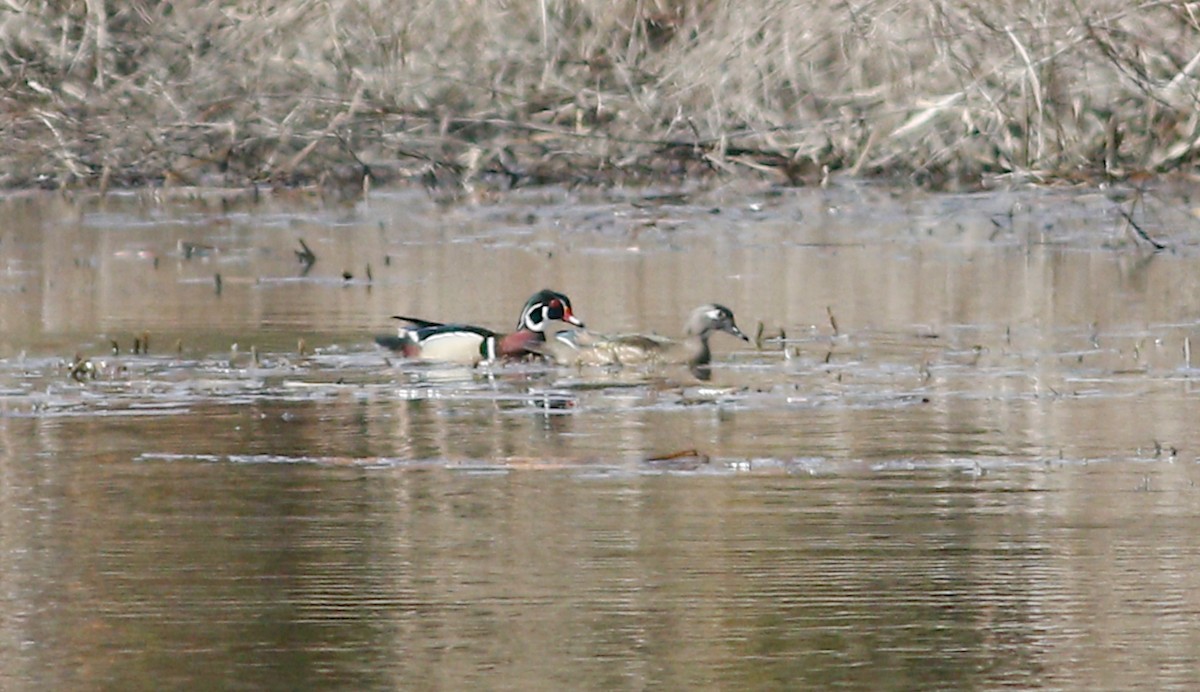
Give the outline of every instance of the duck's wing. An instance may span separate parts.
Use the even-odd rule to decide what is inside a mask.
[[[527,350],[550,359],[561,365],[602,365],[615,363],[603,347],[609,337],[584,329],[570,329],[557,332],[552,339],[531,343],[526,346]]]
[[[557,334],[553,342],[548,344],[548,348],[559,362],[594,365],[627,364],[637,364],[661,360],[665,354],[675,347],[675,341],[655,335],[635,334],[606,335],[584,330],[567,330]]]
[[[391,317],[392,319],[398,320],[409,324],[418,329],[434,328],[447,326],[449,326],[443,323],[426,320],[419,318],[407,316],[396,315]]]
[[[605,338],[604,343],[610,346],[615,346],[630,349],[642,350],[647,352],[656,351],[671,347],[675,342],[671,339],[657,335],[637,334],[623,334]]]
[[[610,337],[604,342],[597,344],[596,348],[606,351],[613,362],[630,365],[658,362],[666,360],[670,361],[669,354],[678,346],[674,340],[657,335],[639,334],[623,334]]]
[[[570,329],[557,332],[554,337],[554,341],[572,350],[581,350],[592,347],[609,339],[606,335],[601,334],[584,329]]]

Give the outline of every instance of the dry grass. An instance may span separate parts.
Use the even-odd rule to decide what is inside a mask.
[[[948,0],[813,2],[770,0],[442,0],[431,2],[380,0],[180,0],[176,2],[81,0],[0,0],[0,187],[44,186],[313,184],[361,185],[365,173],[384,184],[414,178],[451,192],[479,184],[600,183],[748,173],[797,184],[816,182],[828,172],[906,178],[929,187],[972,186],[1000,175],[1040,181],[1193,170],[1200,145],[1200,3],[1114,0],[955,2]]]

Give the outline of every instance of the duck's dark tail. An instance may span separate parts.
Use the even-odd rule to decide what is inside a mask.
[[[410,355],[414,344],[411,338],[406,336],[390,335],[377,335],[375,339],[376,344],[397,353],[405,355]]]

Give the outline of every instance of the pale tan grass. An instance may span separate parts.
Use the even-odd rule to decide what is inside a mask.
[[[417,179],[452,193],[485,183],[603,182],[746,174],[797,184],[839,174],[897,177],[932,186],[973,185],[994,177],[1047,180],[1193,170],[1200,150],[1200,12],[1189,2],[870,0],[848,3],[717,0],[443,0],[437,3],[369,0],[67,2],[0,2],[0,185],[8,187],[117,184],[361,183],[366,174],[383,182]]]

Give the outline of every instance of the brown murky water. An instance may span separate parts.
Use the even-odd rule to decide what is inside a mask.
[[[0,689],[221,687],[225,688],[758,689],[1022,687],[1192,689],[1200,684],[1199,395],[1190,341],[1200,320],[1200,227],[1185,196],[1158,197],[1137,219],[1170,250],[1151,254],[1125,230],[1115,202],[1095,191],[924,197],[859,186],[820,191],[715,192],[686,197],[544,191],[497,204],[439,208],[417,193],[375,194],[368,205],[324,206],[307,199],[156,201],[149,193],[92,202],[23,197],[2,202],[0,264]],[[567,292],[592,328],[677,333],[688,310],[712,299],[732,306],[746,332],[763,323],[761,350],[717,334],[714,377],[701,383],[681,368],[623,371],[519,365],[474,370],[391,361],[370,342],[397,312],[510,327],[527,295],[545,285]],[[302,238],[319,258],[305,274],[294,255]]]

